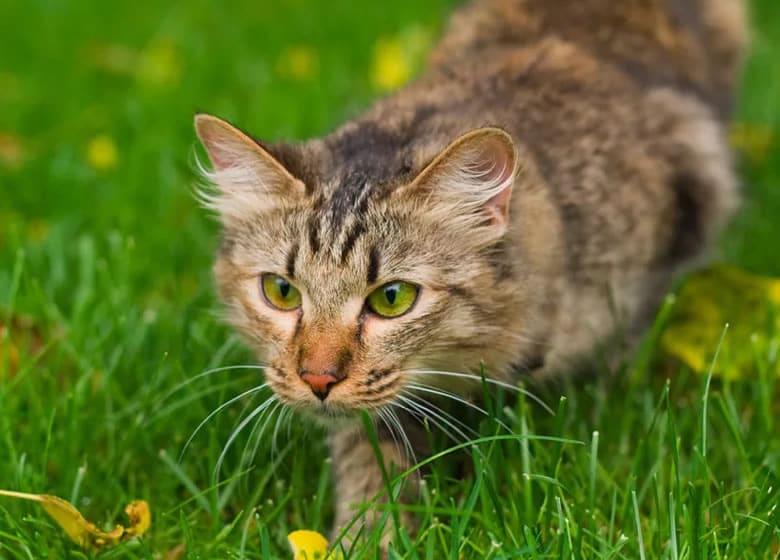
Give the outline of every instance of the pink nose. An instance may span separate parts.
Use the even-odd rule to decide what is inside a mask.
[[[319,374],[305,373],[301,375],[301,379],[310,386],[313,392],[319,399],[324,401],[331,389],[339,380],[334,376],[330,374]]]

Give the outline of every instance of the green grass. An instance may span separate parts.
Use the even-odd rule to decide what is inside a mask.
[[[181,384],[219,366],[253,363],[251,356],[218,320],[209,267],[215,244],[216,225],[197,207],[191,195],[193,149],[192,114],[200,109],[218,113],[270,140],[320,135],[367,104],[374,94],[369,76],[375,41],[413,28],[435,33],[452,2],[396,1],[387,10],[340,0],[328,3],[293,0],[282,2],[185,3],[4,2],[0,8],[0,155],[0,230],[0,321],[22,323],[0,339],[0,488],[56,494],[74,501],[89,518],[107,527],[123,520],[123,506],[135,497],[149,500],[155,517],[149,536],[104,553],[103,558],[156,558],[183,542],[187,558],[286,558],[286,533],[299,528],[328,531],[332,498],[322,432],[300,423],[263,435],[253,468],[240,465],[241,449],[255,444],[242,434],[227,455],[218,490],[212,473],[226,439],[248,409],[244,400],[214,418],[177,461],[185,442],[202,419],[223,401],[260,382],[259,372],[249,369],[219,371]],[[754,370],[742,381],[709,380],[683,368],[658,365],[655,337],[650,336],[635,361],[614,379],[594,378],[559,383],[540,390],[554,415],[529,402],[498,398],[490,404],[518,435],[508,439],[493,420],[480,421],[481,443],[433,460],[419,506],[422,531],[413,539],[399,530],[395,542],[400,558],[642,558],[772,558],[780,558],[780,392],[771,371],[777,371],[780,334],[769,332],[769,350],[756,356]],[[742,164],[749,202],[723,242],[723,259],[759,273],[780,275],[780,154],[775,149]],[[754,0],[756,31],[737,120],[776,137],[780,129],[780,5],[774,0]],[[84,558],[42,511],[31,504],[0,499],[0,559]],[[107,135],[117,146],[117,163],[112,169],[97,172],[86,160],[85,147],[98,135]],[[291,46],[302,46],[317,59],[303,78],[287,75],[277,62]],[[24,161],[11,163],[14,144],[20,147]]]

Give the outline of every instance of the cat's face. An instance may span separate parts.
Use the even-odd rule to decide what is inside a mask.
[[[345,187],[346,178],[313,172],[303,179],[294,175],[267,151],[232,126],[213,117],[199,116],[195,123],[215,169],[209,176],[218,188],[207,202],[219,213],[223,224],[223,244],[215,267],[218,286],[233,325],[253,342],[265,364],[267,381],[283,402],[293,407],[333,416],[349,416],[362,409],[377,409],[399,398],[421,369],[461,371],[478,367],[500,335],[506,305],[498,286],[501,271],[494,261],[507,225],[508,202],[515,171],[514,149],[508,135],[496,129],[480,129],[456,140],[416,175],[374,185],[370,176]],[[299,150],[300,156],[327,164],[328,159],[314,147]]]

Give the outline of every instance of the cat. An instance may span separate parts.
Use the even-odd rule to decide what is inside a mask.
[[[456,10],[423,75],[325,137],[299,143],[270,143],[256,140],[224,120],[203,113],[195,117],[196,130],[213,166],[205,175],[212,186],[202,197],[221,219],[222,235],[215,267],[216,283],[231,324],[247,338],[267,366],[265,378],[282,403],[327,425],[335,482],[335,528],[351,523],[357,506],[383,490],[382,471],[360,421],[360,409],[394,423],[395,430],[379,431],[381,455],[400,472],[411,465],[425,401],[440,390],[478,399],[482,384],[468,376],[482,371],[494,383],[514,384],[523,377],[539,379],[571,370],[618,334],[641,333],[677,273],[703,260],[739,203],[739,194],[724,124],[730,112],[747,38],[746,10],[741,0],[474,0]],[[394,444],[399,427],[408,446]],[[352,529],[375,519],[369,511]]]

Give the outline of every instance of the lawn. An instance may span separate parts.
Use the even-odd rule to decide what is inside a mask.
[[[184,446],[203,419],[223,402],[261,382],[261,372],[247,367],[253,358],[219,321],[210,270],[218,228],[193,199],[195,144],[191,115],[202,109],[235,121],[265,139],[296,139],[324,133],[413,72],[453,2],[396,0],[391,8],[345,1],[290,0],[274,2],[97,2],[69,1],[0,3],[0,325],[0,489],[56,494],[71,501],[103,528],[124,521],[123,507],[134,498],[147,499],[154,514],[147,536],[101,553],[100,558],[289,558],[286,534],[300,528],[328,532],[332,502],[323,433],[287,415],[258,438],[247,428],[232,443],[219,473],[214,472],[225,443],[259,395],[224,408]],[[738,304],[714,328],[719,334],[728,320],[727,342],[750,355],[739,380],[720,377],[734,353],[721,354],[712,379],[662,356],[663,313],[635,360],[614,378],[591,376],[535,389],[555,413],[527,401],[496,394],[489,406],[517,435],[508,437],[495,419],[473,419],[483,439],[478,445],[449,453],[432,462],[418,510],[422,529],[415,538],[396,532],[398,558],[780,558],[780,386],[777,382],[780,341],[773,319],[748,325]],[[734,130],[748,202],[721,244],[719,259],[755,274],[780,276],[780,2],[754,0],[755,35]],[[0,559],[89,558],[34,504],[0,498]],[[255,448],[255,462],[241,461]],[[452,444],[439,437],[441,451]]]

